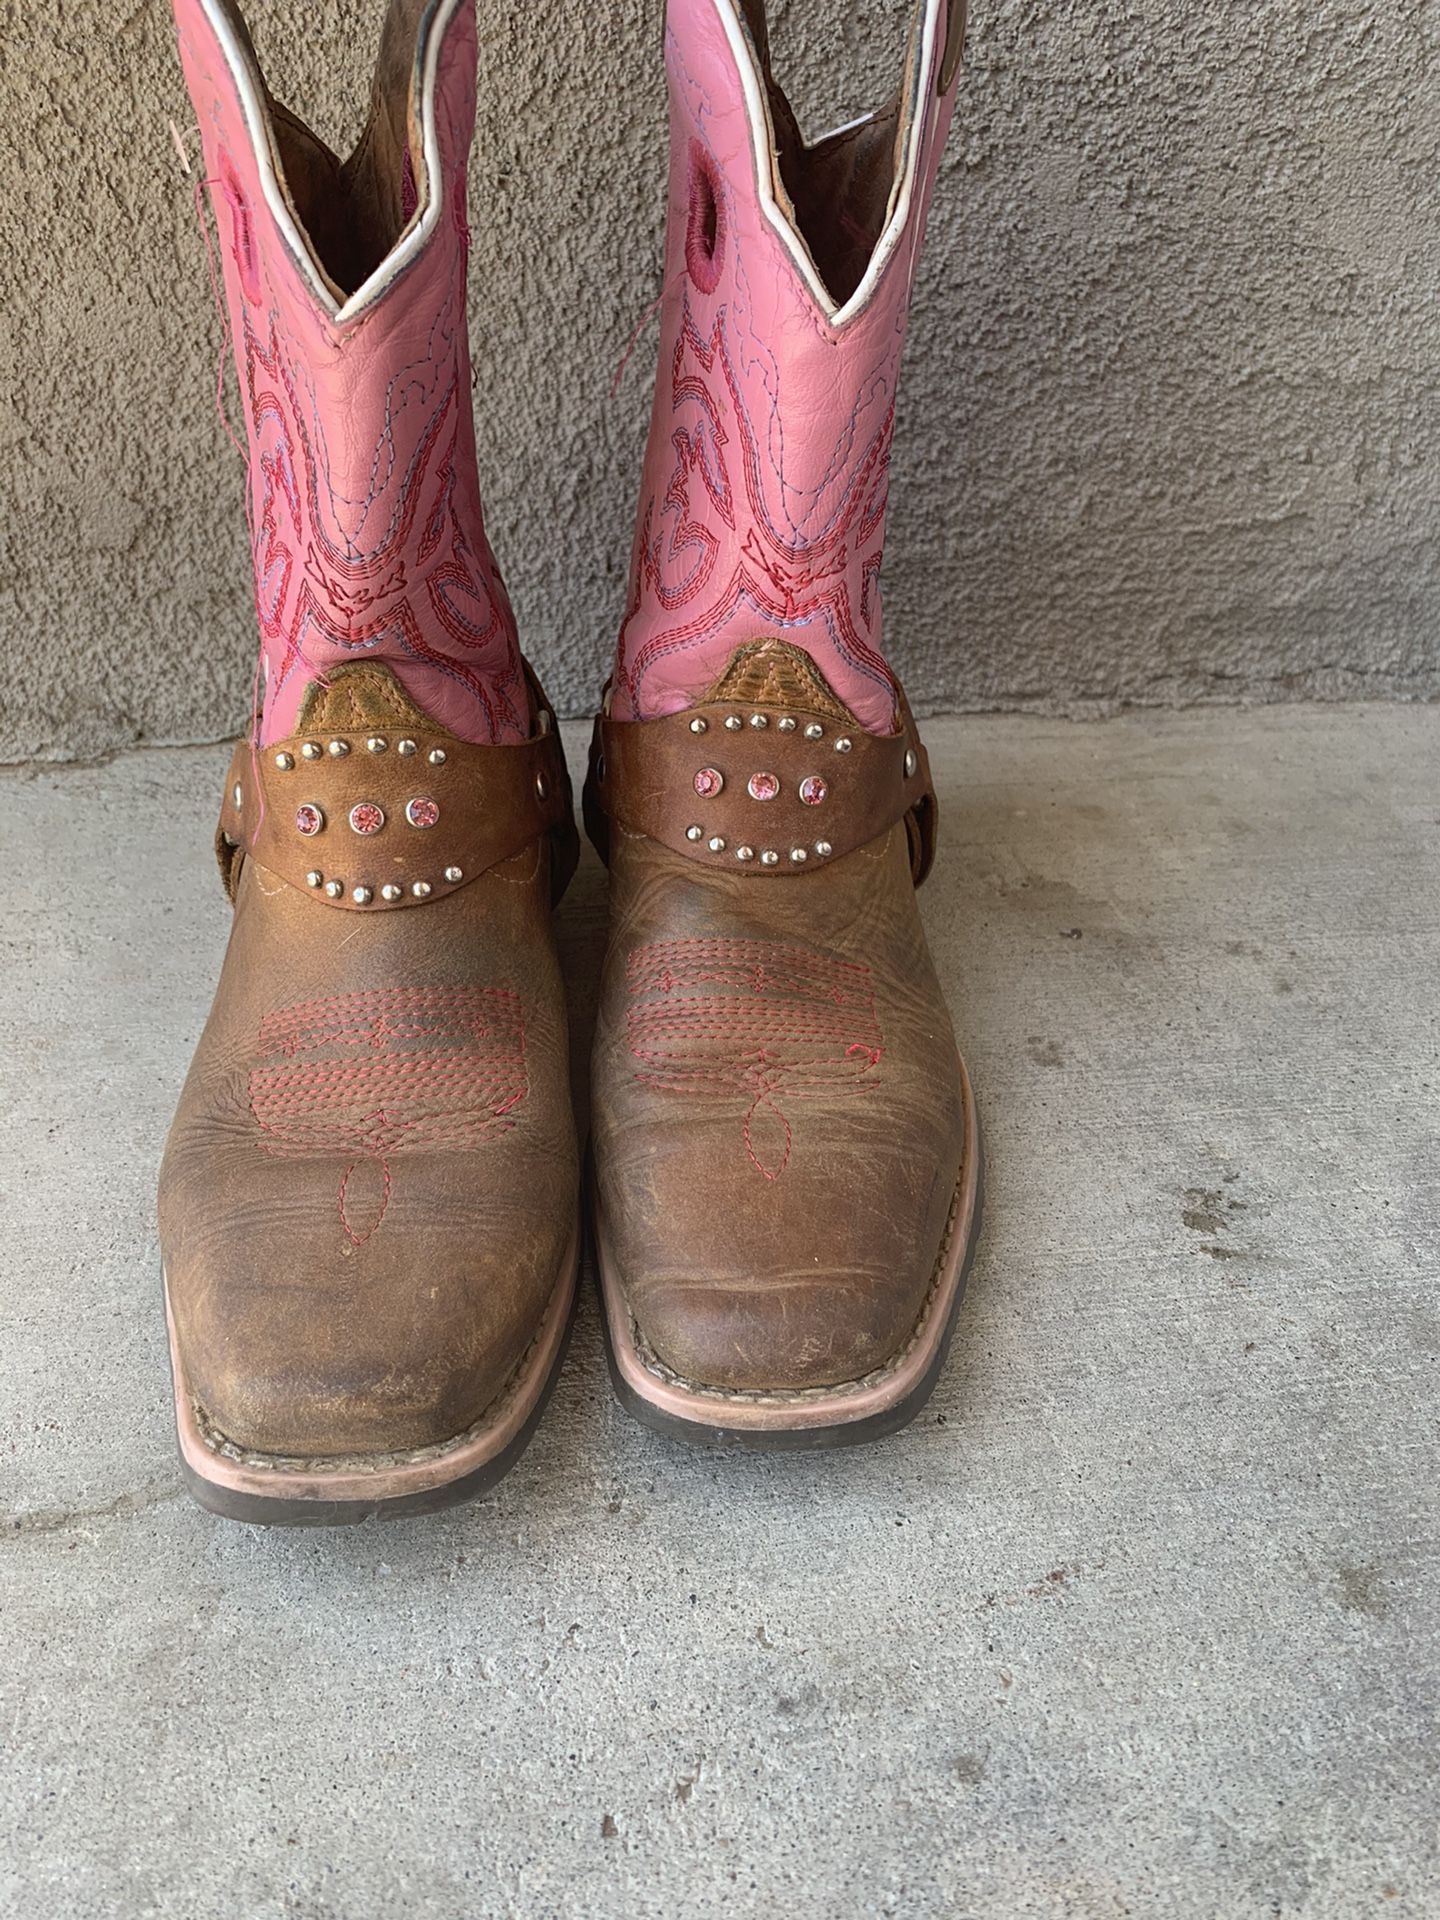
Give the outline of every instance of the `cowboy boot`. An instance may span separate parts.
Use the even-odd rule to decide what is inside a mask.
[[[897,368],[925,213],[951,105],[963,26],[959,4],[924,0],[898,95],[887,109],[807,146],[770,69],[762,0],[669,0],[666,43],[671,103],[671,184],[660,363],[626,615],[587,782],[587,826],[610,865],[610,931],[594,1056],[594,1220],[613,1376],[623,1401],[646,1422],[691,1438],[777,1446],[829,1446],[892,1431],[923,1404],[944,1361],[978,1221],[979,1158],[974,1104],[913,899],[932,857],[937,812],[925,752],[880,644],[879,574]]]
[[[487,1486],[517,1456],[561,1360],[577,1270],[578,1177],[562,993],[549,915],[577,857],[569,785],[551,711],[520,657],[510,610],[484,534],[476,476],[466,325],[465,171],[475,112],[473,0],[394,0],[385,26],[367,131],[344,165],[268,92],[244,26],[228,0],[174,0],[183,64],[200,123],[245,416],[263,703],[226,776],[217,847],[235,918],[223,972],[169,1138],[159,1188],[160,1233],[181,1457],[190,1488],[206,1507],[247,1521],[315,1523],[438,1506]]]

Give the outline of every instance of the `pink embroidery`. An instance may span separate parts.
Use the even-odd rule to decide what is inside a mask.
[[[767,1180],[779,1179],[790,1161],[795,1137],[792,1109],[808,1101],[863,1093],[874,1085],[883,1053],[869,968],[778,942],[716,939],[660,942],[634,950],[628,961],[627,1037],[641,1083],[661,1090],[729,1096],[747,1100],[740,1134],[751,1165]]]
[[[896,152],[909,184],[885,215],[883,238],[864,217],[852,218],[843,186],[830,207],[856,243],[856,259],[828,264],[785,227],[795,203],[755,148],[774,129],[758,125],[752,51],[720,46],[713,0],[668,0],[666,46],[671,112],[670,187],[658,380],[615,686],[616,718],[672,713],[694,703],[740,645],[776,639],[807,651],[862,728],[885,734],[894,724],[896,685],[883,656],[879,581],[894,403],[916,261],[955,91],[907,76],[906,130]],[[910,57],[937,75],[944,56],[945,9],[931,6]],[[858,255],[873,248],[862,290]],[[808,230],[811,212],[801,204],[793,223]]]
[[[297,670],[308,680],[342,659],[365,655],[416,659],[466,691],[478,710],[475,737],[494,739],[525,730],[520,717],[525,701],[509,603],[483,536],[473,549],[462,528],[456,481],[457,450],[469,401],[443,360],[448,313],[431,334],[435,360],[397,372],[384,411],[366,499],[343,499],[332,489],[322,416],[288,361],[273,315],[263,338],[244,316],[241,341],[253,445],[254,561],[257,606],[269,669],[268,703],[286,693]],[[398,471],[398,419],[402,406],[423,405],[428,390],[432,412],[404,471]],[[466,509],[478,519],[478,502]]]
[[[893,400],[880,412],[867,445],[854,445],[859,418],[840,424],[830,511],[797,517],[790,511],[783,471],[774,471],[785,445],[772,420],[764,445],[735,366],[729,309],[720,306],[707,336],[702,335],[684,296],[670,376],[674,461],[662,498],[643,503],[630,604],[621,633],[618,673],[636,710],[641,711],[641,683],[651,669],[672,655],[704,645],[742,614],[756,627],[798,636],[808,627],[822,633],[847,668],[893,693],[893,676],[876,643],[879,607],[872,588],[879,573],[894,415]],[[729,466],[728,417],[736,424],[744,508],[738,524]],[[715,576],[723,538],[706,519],[718,516],[736,560],[729,573]],[[706,501],[692,505],[692,486],[698,477]],[[769,502],[775,491],[783,504],[777,513]]]
[[[297,1003],[266,1016],[260,1026],[256,1062],[248,1076],[248,1101],[266,1152],[292,1156],[315,1154],[350,1156],[337,1193],[341,1225],[354,1245],[363,1244],[381,1225],[391,1200],[393,1159],[410,1151],[462,1148],[514,1123],[512,1114],[529,1092],[521,998],[509,989],[440,987],[377,990]],[[379,1169],[380,1191],[376,1216],[363,1232],[357,1229],[353,1176],[367,1163]]]
[[[425,193],[443,197],[443,216],[400,280],[347,320],[331,315],[274,217],[253,144],[266,136],[246,119],[208,11],[195,0],[175,0],[182,55],[200,126],[223,249],[225,298],[246,414],[251,541],[262,642],[263,707],[256,732],[261,745],[294,731],[307,686],[356,656],[386,663],[428,713],[469,740],[513,741],[529,732],[529,704],[511,611],[486,538],[475,472],[465,308],[465,176],[473,116],[473,9],[451,8],[449,25],[424,24],[444,39],[433,89],[436,153],[405,152],[399,211],[411,230],[421,208],[417,167],[425,172]]]

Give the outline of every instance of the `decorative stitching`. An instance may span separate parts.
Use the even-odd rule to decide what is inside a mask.
[[[746,1097],[740,1136],[752,1167],[768,1182],[780,1178],[792,1158],[796,1126],[789,1110],[808,1101],[863,1094],[876,1084],[884,1051],[869,968],[802,947],[764,940],[683,939],[650,944],[631,951],[627,961],[627,1039],[639,1082],[656,1090]],[[776,1127],[780,1138],[767,1142],[762,1135]]]
[[[342,1227],[353,1245],[363,1245],[380,1229],[393,1195],[392,1159],[410,1151],[465,1148],[514,1125],[513,1114],[529,1092],[523,1011],[518,993],[506,988],[437,987],[388,989],[315,999],[276,1010],[262,1018],[248,1084],[248,1103],[266,1152],[284,1156],[345,1154],[350,1160],[338,1184],[337,1207]],[[364,1159],[380,1165],[382,1190],[378,1216],[363,1233],[351,1218],[350,1180]]]
[[[727,305],[719,306],[706,336],[697,324],[685,294],[669,372],[675,460],[661,497],[645,501],[629,606],[622,629],[617,674],[637,708],[642,677],[658,660],[719,635],[742,607],[774,631],[792,632],[818,623],[844,664],[894,694],[894,675],[868,635],[879,616],[878,585],[894,415],[892,392],[864,448],[854,451],[863,419],[886,389],[881,377],[862,383],[851,418],[837,435],[835,454],[809,496],[817,508],[838,485],[827,515],[815,524],[803,499],[799,519],[789,503],[798,490],[784,479],[783,421],[775,410],[779,445],[767,453],[750,413],[731,341],[737,325]],[[731,536],[733,571],[697,612],[677,625],[646,622],[646,637],[633,645],[630,633],[648,591],[661,615],[677,615],[705,595],[720,555],[722,539],[689,504],[692,477],[698,474],[712,509]],[[721,423],[727,411],[735,418],[747,513],[741,526],[726,463],[729,437]],[[765,476],[772,469],[778,504],[772,511]],[[699,412],[694,426],[686,425],[686,407]]]

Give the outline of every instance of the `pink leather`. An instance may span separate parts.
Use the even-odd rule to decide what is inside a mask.
[[[421,250],[348,320],[337,313],[316,268],[286,235],[263,179],[266,125],[247,126],[243,88],[249,61],[237,53],[226,0],[173,0],[182,59],[201,130],[249,442],[249,507],[265,686],[260,738],[263,743],[291,734],[305,688],[339,661],[384,660],[433,718],[471,742],[525,739],[531,718],[511,609],[486,538],[476,475],[466,318],[466,162],[473,130],[476,48],[473,0],[443,0],[426,11],[422,31],[442,34],[428,101],[440,154],[439,179],[420,182],[420,215],[438,194],[441,213]]]
[[[612,712],[621,719],[672,713],[690,704],[714,681],[737,644],[773,635],[804,647],[865,728],[883,734],[896,725],[895,682],[881,650],[880,573],[895,392],[914,268],[955,90],[938,93],[948,9],[932,0],[926,8],[914,136],[918,143],[912,198],[886,265],[854,312],[829,315],[762,206],[750,111],[724,20],[736,18],[736,0],[669,0],[665,48],[670,87],[670,189],[659,371],[641,494],[628,606],[620,637]],[[707,174],[716,199],[713,251],[695,243]]]

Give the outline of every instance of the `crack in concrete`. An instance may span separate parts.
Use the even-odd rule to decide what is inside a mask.
[[[46,1535],[65,1532],[88,1522],[130,1517],[147,1509],[177,1501],[184,1497],[184,1489],[172,1483],[117,1495],[110,1500],[91,1507],[63,1508],[40,1508],[6,1516],[0,1523],[0,1536]]]

